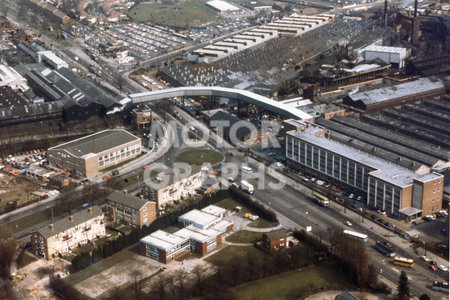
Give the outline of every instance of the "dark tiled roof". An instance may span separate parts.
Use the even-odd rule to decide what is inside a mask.
[[[38,232],[46,238],[48,238],[65,231],[86,221],[101,215],[103,214],[101,208],[97,206],[92,206],[91,210],[87,209],[82,210],[72,215],[73,219],[72,221],[67,217],[54,223],[54,229],[52,229],[48,226],[41,228]]]
[[[123,193],[123,192],[118,191],[114,191],[106,197],[107,201],[110,201],[121,204],[125,206],[134,208],[139,210],[139,209],[143,207],[148,200],[142,199],[133,195]]]
[[[269,239],[270,240],[276,240],[287,236],[290,231],[286,229],[278,229],[265,233],[265,234]]]

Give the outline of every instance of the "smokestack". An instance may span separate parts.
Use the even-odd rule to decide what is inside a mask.
[[[387,27],[387,23],[388,9],[388,0],[385,0],[384,7],[384,24],[385,22],[384,26]]]
[[[417,17],[417,12],[418,4],[418,0],[415,0],[414,5],[414,18]]]

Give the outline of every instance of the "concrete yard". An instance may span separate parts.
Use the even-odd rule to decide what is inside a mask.
[[[117,288],[123,287],[129,283],[134,282],[134,274],[140,273],[140,278],[146,278],[157,272],[163,265],[153,260],[137,254],[132,254],[130,258],[123,261],[75,285],[78,290],[85,295],[91,298],[96,299],[103,295],[104,296],[109,292]]]

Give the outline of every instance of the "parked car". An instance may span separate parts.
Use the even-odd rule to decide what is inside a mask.
[[[388,217],[393,219],[397,219],[398,217],[394,215],[390,214],[387,214]]]
[[[418,224],[419,226],[419,222],[415,220],[411,222],[412,224],[417,226]]]
[[[429,264],[434,266],[437,267],[437,263],[434,261],[429,261]]]
[[[352,204],[352,208],[354,209],[358,209],[359,208],[356,204]]]
[[[344,222],[345,225],[351,227],[353,224],[349,221],[348,220]]]
[[[377,210],[378,213],[384,215],[386,215],[386,212],[381,210]]]
[[[389,223],[390,222],[385,221],[383,224],[388,227],[391,227],[393,225]]]
[[[420,259],[426,262],[429,262],[430,260],[428,257],[424,255],[425,256],[421,256]]]
[[[355,197],[355,196],[352,192],[348,197],[352,199]]]
[[[449,271],[448,270],[448,268],[443,265],[439,265],[437,268],[442,271],[445,272]]]
[[[436,266],[430,264],[429,267],[432,271],[436,271],[437,270]]]
[[[374,220],[378,217],[375,215],[371,215],[370,218]]]

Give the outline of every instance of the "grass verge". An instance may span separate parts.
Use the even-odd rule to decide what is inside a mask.
[[[243,230],[236,232],[226,238],[226,241],[233,243],[254,243],[262,239],[262,233],[260,232],[256,232],[244,230]]]
[[[311,266],[304,269],[287,272],[261,280],[244,284],[233,289],[240,299],[302,299],[306,296],[319,290],[340,289],[344,288],[351,289],[356,286],[343,274],[334,268],[324,265],[322,266]]]
[[[276,226],[276,222],[269,221],[265,219],[261,218],[258,219],[248,224],[249,227],[258,228],[269,228],[274,227]]]
[[[207,261],[211,263],[216,264],[222,262],[226,264],[230,263],[232,260],[239,259],[243,260],[250,256],[254,257],[256,262],[261,263],[263,262],[265,257],[269,255],[252,246],[228,246],[211,256],[205,259]]]
[[[3,228],[8,227],[15,232],[19,232],[28,228],[46,221],[51,217],[50,209],[45,209],[34,213],[30,215],[19,219],[8,223],[9,224],[2,225]]]

